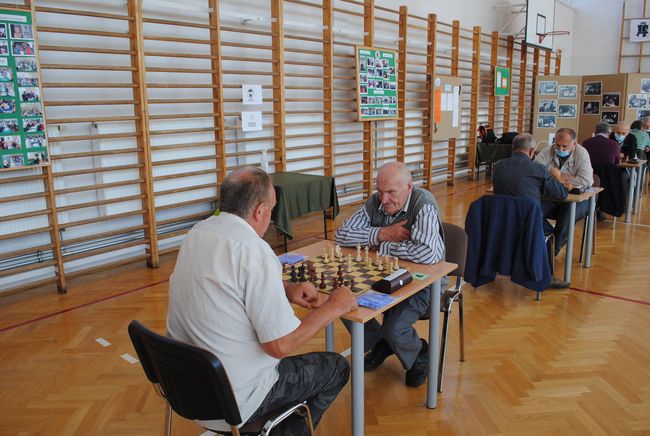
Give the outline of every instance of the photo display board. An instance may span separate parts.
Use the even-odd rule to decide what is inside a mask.
[[[49,165],[42,96],[39,78],[32,15],[28,12],[0,9],[0,170],[15,169],[27,167]]]
[[[396,119],[398,106],[397,99],[397,86],[396,51],[380,50],[369,47],[356,46],[357,112],[359,121]]]
[[[624,115],[626,90],[627,74],[610,74],[608,75],[591,75],[582,77],[582,101],[579,109],[580,113],[580,122],[578,134],[578,142],[581,143],[586,139],[593,135],[596,125],[602,121],[607,123],[613,126],[623,119]]]
[[[570,128],[578,132],[580,124],[582,91],[582,76],[567,76],[541,75],[537,76],[535,93],[532,134],[536,142],[544,145],[553,143],[555,132],[561,128]]]
[[[630,123],[635,120],[640,120],[645,117],[650,115],[650,73],[636,73],[627,75],[626,95],[621,97],[621,117]]]

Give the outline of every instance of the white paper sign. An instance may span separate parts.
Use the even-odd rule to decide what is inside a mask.
[[[241,112],[242,125],[242,129],[244,132],[253,131],[258,131],[262,130],[262,111],[253,111],[251,112]]]
[[[242,98],[243,104],[248,105],[257,105],[262,104],[262,85],[257,85],[243,84],[242,87]]]
[[[634,20],[630,20],[630,31],[629,38],[630,42],[645,42],[650,41],[650,19],[636,19]]]

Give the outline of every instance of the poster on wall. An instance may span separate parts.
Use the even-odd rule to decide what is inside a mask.
[[[397,119],[397,82],[396,51],[374,49],[370,47],[356,46],[357,113],[359,121]]]
[[[494,96],[507,96],[510,94],[511,80],[511,73],[510,68],[506,67],[499,66],[495,66],[494,73]]]
[[[0,170],[17,169],[33,166],[49,165],[46,132],[42,101],[42,94],[38,77],[38,67],[31,12],[0,10]]]
[[[650,20],[646,19],[634,19],[630,21],[630,29],[629,38],[630,42],[646,42],[650,41]]]

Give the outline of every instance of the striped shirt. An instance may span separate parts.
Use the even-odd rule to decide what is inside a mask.
[[[378,241],[379,228],[388,226],[406,219],[406,214],[410,200],[410,195],[405,207],[395,215],[386,215],[381,205],[376,213],[382,214],[382,227],[372,227],[365,205],[361,206],[353,215],[349,217],[337,231],[335,237],[337,243],[342,246],[378,246],[379,256],[391,255],[415,263],[432,264],[444,259],[445,245],[441,235],[439,219],[433,204],[425,204],[416,215],[416,219],[411,229],[410,240],[399,242]]]

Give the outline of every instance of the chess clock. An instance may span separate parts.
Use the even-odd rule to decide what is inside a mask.
[[[405,269],[401,268],[396,271],[380,280],[376,282],[372,285],[372,289],[384,293],[390,294],[398,290],[413,280],[411,274]]]

